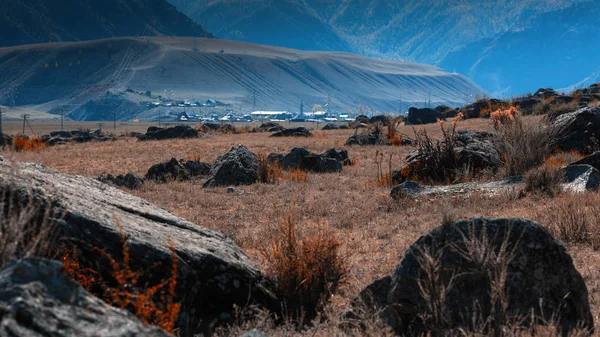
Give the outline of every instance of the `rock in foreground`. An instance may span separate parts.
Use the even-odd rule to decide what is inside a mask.
[[[53,336],[58,337],[84,337],[103,336],[126,337],[167,337],[171,335],[156,327],[145,325],[130,313],[113,307],[90,294],[69,278],[60,262],[47,260],[33,259],[23,259],[11,264],[0,272],[0,309],[3,313],[0,317],[0,336],[31,337]]]
[[[504,319],[520,317],[520,323],[526,325],[533,320],[537,324],[546,324],[543,318],[555,317],[563,334],[579,327],[593,332],[594,325],[588,300],[588,292],[583,279],[574,266],[571,258],[562,245],[557,241],[539,224],[525,219],[497,219],[476,218],[469,220],[443,225],[425,234],[410,246],[391,278],[387,277],[374,283],[361,292],[362,301],[368,309],[380,311],[384,320],[400,335],[415,336],[432,331],[443,335],[459,329],[472,329],[473,318],[492,318],[494,323]],[[434,322],[432,309],[434,301],[438,306],[437,317],[438,323]],[[439,293],[446,288],[445,297]],[[504,288],[493,287],[504,283]]]
[[[245,253],[231,240],[220,234],[179,218],[151,203],[93,179],[59,173],[43,166],[29,163],[11,164],[5,160],[0,162],[0,193],[9,188],[19,190],[26,196],[34,196],[47,204],[53,200],[53,207],[65,217],[58,224],[57,231],[61,238],[77,247],[82,265],[94,268],[100,267],[100,273],[110,279],[111,270],[108,263],[99,263],[98,251],[93,247],[101,247],[110,255],[117,258],[121,256],[122,248],[120,240],[119,224],[127,240],[132,266],[143,273],[139,284],[155,285],[158,280],[169,279],[171,271],[171,252],[168,241],[173,243],[178,263],[176,301],[181,301],[182,313],[179,323],[194,326],[201,320],[201,330],[206,331],[215,323],[232,320],[234,316],[234,304],[242,308],[248,305],[272,307],[279,306],[263,277]]]

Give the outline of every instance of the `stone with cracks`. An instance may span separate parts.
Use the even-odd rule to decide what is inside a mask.
[[[587,107],[570,113],[566,113],[558,116],[553,120],[552,125],[554,132],[554,137],[551,146],[567,152],[573,150],[577,151],[584,154],[590,154],[600,147],[600,107],[595,107],[591,108]]]
[[[0,313],[0,335],[18,337],[89,337],[102,336],[125,337],[167,337],[172,335],[156,327],[144,324],[133,315],[126,311],[112,307],[89,293],[69,278],[61,262],[38,259],[22,259],[9,265],[0,272]]]
[[[258,156],[243,145],[237,145],[228,152],[217,158],[210,171],[210,177],[203,187],[208,187],[238,185],[250,185],[258,182],[259,172],[259,160]]]
[[[432,332],[440,335],[456,333],[461,329],[471,330],[474,317],[493,318],[494,322],[520,317],[520,324],[526,325],[533,321],[537,324],[545,324],[553,316],[564,335],[574,329],[581,328],[593,334],[594,325],[588,299],[588,292],[582,277],[575,268],[572,260],[562,244],[554,239],[541,225],[527,219],[497,219],[475,218],[440,226],[425,234],[409,247],[389,281],[382,280],[366,288],[361,294],[368,309],[378,313],[398,335],[415,336]],[[432,303],[436,297],[441,302],[437,302],[437,323],[433,320]],[[503,282],[504,287],[492,287]],[[442,296],[439,289],[447,289]]]
[[[120,258],[122,250],[119,226],[127,239],[130,255],[130,265],[137,271],[143,271],[138,284],[155,285],[157,281],[170,279],[172,252],[168,240],[173,244],[178,265],[176,296],[175,300],[180,302],[182,307],[178,326],[200,326],[199,330],[207,332],[217,323],[230,323],[236,318],[234,307],[258,306],[279,310],[279,303],[271,292],[269,285],[247,255],[231,240],[221,234],[186,221],[151,203],[94,179],[60,173],[40,165],[28,163],[12,164],[3,159],[0,163],[0,194],[8,189],[20,191],[25,196],[30,195],[54,208],[53,214],[64,214],[63,220],[58,221],[56,232],[62,240],[77,247],[81,264],[96,269],[109,280],[112,271],[109,264],[101,261],[96,248],[102,248],[113,257]]]
[[[570,165],[562,169],[564,173],[565,179],[563,186],[563,188],[574,192],[585,192],[589,190],[593,191],[597,191],[600,185],[600,171],[589,165],[583,164],[581,165]]]

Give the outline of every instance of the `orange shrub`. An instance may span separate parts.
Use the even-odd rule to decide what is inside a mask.
[[[290,172],[284,172],[283,179],[286,180],[296,182],[304,182],[308,181],[308,175],[306,172],[299,170],[301,169],[296,168],[296,169]]]
[[[103,294],[97,294],[109,304],[133,312],[143,323],[155,325],[169,332],[173,332],[180,309],[180,304],[175,302],[176,292],[178,261],[173,242],[169,239],[168,243],[171,253],[172,272],[169,280],[163,279],[157,284],[153,286],[143,287],[138,287],[138,281],[143,271],[133,271],[130,262],[130,255],[121,224],[117,223],[121,237],[123,260],[121,264],[102,248],[93,248],[99,255],[108,260],[111,270],[110,278],[115,282],[108,282],[97,272],[90,268],[85,268],[81,266],[75,249],[65,250],[62,259],[66,270],[73,280],[78,282],[90,292],[96,283],[104,288]],[[112,287],[108,284],[116,284]]]
[[[323,139],[327,139],[328,137],[327,133],[323,132],[319,133],[316,133],[314,136],[314,137]]]
[[[263,183],[277,183],[281,180],[285,180],[295,182],[304,182],[308,181],[308,173],[305,172],[297,168],[291,171],[284,170],[283,166],[279,164],[273,163],[269,163],[267,159],[263,154],[259,154],[259,181]]]
[[[585,157],[582,154],[575,150],[568,152],[562,152],[556,151],[545,160],[544,165],[549,167],[556,168],[560,168],[566,166],[571,163],[579,160]]]
[[[493,122],[494,129],[499,130],[503,126],[511,124],[516,120],[520,115],[519,111],[513,106],[508,109],[504,110],[499,110],[501,109],[495,111],[490,114],[490,118]]]
[[[201,161],[201,155],[197,153],[188,153],[187,158],[190,161]]]
[[[46,144],[38,137],[34,136],[29,139],[22,137],[16,137],[13,142],[13,146],[16,151],[40,151],[46,149]]]
[[[302,237],[298,234],[296,227],[296,214],[293,209],[285,215],[281,221],[278,233],[269,241],[274,243],[262,251],[268,263],[270,276],[275,280],[278,291],[283,297],[286,302],[288,312],[297,317],[304,315],[305,322],[311,320],[327,301],[330,296],[346,278],[348,271],[348,257],[341,253],[342,244],[330,231],[325,229],[315,234]]]

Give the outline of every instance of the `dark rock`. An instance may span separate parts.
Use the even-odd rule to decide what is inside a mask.
[[[360,146],[369,145],[388,145],[388,140],[387,136],[381,133],[367,132],[363,133],[357,133],[351,136],[346,140],[345,145],[348,146],[356,145]]]
[[[398,335],[416,336],[433,332],[437,335],[449,335],[460,328],[469,331],[473,323],[473,317],[494,322],[504,319],[518,318],[519,324],[547,324],[547,317],[555,317],[564,336],[569,331],[580,327],[593,333],[594,325],[588,300],[588,292],[583,279],[574,266],[571,258],[562,245],[557,241],[539,224],[525,219],[497,219],[476,218],[443,225],[425,234],[409,247],[392,276],[387,297],[384,301],[385,281],[379,281],[381,286],[368,288],[375,296],[368,307],[374,308]],[[439,318],[445,321],[436,327],[432,318],[431,299],[428,294],[442,296],[444,310]],[[505,314],[499,300],[492,297],[492,282],[505,281],[501,296],[507,300]],[[428,280],[433,280],[436,290],[429,287]],[[443,296],[438,294],[439,289],[447,289]],[[501,329],[493,323],[491,329]],[[492,334],[494,330],[488,330],[483,334]]]
[[[68,131],[52,131],[51,133],[50,131],[50,136],[53,137],[70,138],[72,135],[72,133]]]
[[[567,113],[557,116],[552,123],[554,131],[554,137],[551,146],[567,152],[573,150],[577,151],[584,154],[591,154],[600,147],[600,107],[584,108],[571,113]]]
[[[142,179],[131,173],[126,173],[128,174],[122,175],[114,176],[110,174],[100,175],[97,179],[104,183],[126,188],[131,189],[137,189],[143,186],[144,182]]]
[[[307,128],[303,127],[296,127],[298,128],[285,129],[278,132],[272,134],[270,137],[310,137],[314,136],[312,134]]]
[[[281,131],[285,129],[283,126],[276,126],[278,127],[274,127],[267,129],[267,132],[276,132]]]
[[[597,169],[598,170],[600,170],[600,151],[598,151],[577,161],[570,164],[571,165],[589,165]]]
[[[544,99],[558,97],[556,96],[561,96],[561,94],[551,88],[540,88],[532,95],[535,97],[542,98]]]
[[[420,108],[410,107],[408,113],[406,121],[406,125],[418,125],[425,124],[436,123],[438,119],[444,119],[444,115],[438,111],[429,108],[425,108],[419,109]]]
[[[336,130],[340,129],[340,126],[336,124],[330,123],[323,126],[322,130]]]
[[[217,123],[205,123],[201,126],[207,131],[216,131],[220,129],[221,128],[221,124]]]
[[[40,137],[41,141],[45,143],[51,139],[51,136],[49,135],[43,135]]]
[[[414,195],[419,194],[422,189],[420,185],[418,183],[414,182],[407,181],[393,187],[391,191],[391,197],[396,200],[408,195]]]
[[[580,165],[570,165],[562,169],[565,176],[564,188],[576,192],[585,192],[589,190],[597,191],[600,185],[600,171],[592,166],[585,164]]]
[[[342,163],[343,166],[349,166],[353,164],[349,158],[347,150],[339,150],[339,151],[334,148],[330,148],[321,154],[321,156],[334,159]]]
[[[180,181],[185,181],[189,180],[193,177],[208,175],[210,171],[211,164],[194,161],[189,161],[173,158],[168,161],[156,164],[150,168],[145,176],[145,180],[152,180],[160,183],[164,183],[175,180]]]
[[[232,185],[248,185],[256,183],[258,179],[259,169],[259,161],[258,156],[243,145],[237,145],[225,154],[217,158],[210,171],[210,177],[203,187],[227,186]]]
[[[182,139],[197,138],[201,135],[199,131],[187,125],[180,125],[172,127],[166,128],[150,127],[147,133],[142,137],[138,137],[139,140],[155,140],[178,139]]]
[[[353,129],[363,129],[368,127],[368,125],[364,123],[359,123],[357,124],[352,126]]]
[[[28,135],[24,134],[18,134],[13,138],[19,138],[23,139],[28,140],[31,138]]]
[[[267,158],[267,162],[272,163],[278,164],[282,164],[283,163],[283,159],[285,156],[284,154],[278,153],[270,153]]]
[[[267,122],[261,124],[258,129],[261,131],[274,132],[279,131],[285,129],[285,128],[277,123],[273,122]]]
[[[68,138],[55,137],[50,139],[46,142],[47,147],[48,146],[51,146],[62,145],[66,144],[72,140]]]
[[[150,126],[149,128],[148,126],[147,133],[152,133],[157,132],[163,130],[164,130],[164,128],[155,126]]]
[[[125,136],[135,138],[140,138],[138,137],[145,135],[139,132],[130,132],[125,135]]]
[[[123,310],[112,307],[89,293],[72,281],[60,262],[40,259],[23,259],[10,264],[0,272],[0,309],[2,313],[0,317],[0,336],[40,337],[44,336],[67,337],[90,337],[95,336],[136,337],[155,336],[167,337],[172,335],[156,327],[144,324],[133,315]]]
[[[10,135],[2,133],[1,135],[0,133],[0,146],[10,146],[12,145],[12,141],[13,139]]]
[[[460,110],[463,114],[464,118],[479,118],[492,112],[500,109],[502,110],[510,108],[511,104],[506,101],[498,99],[490,99],[484,98],[478,100],[471,104],[467,105]]]
[[[349,125],[347,124],[340,124],[338,128],[341,130],[346,130],[350,129]]]
[[[532,97],[523,97],[519,98],[516,98],[513,102],[514,106],[521,112],[525,114],[532,114],[536,112],[536,109],[542,102],[540,98]]]
[[[342,162],[336,159],[312,153],[306,149],[301,147],[297,148],[293,148],[288,154],[284,156],[281,162],[283,164],[283,168],[287,170],[293,170],[298,169],[302,171],[321,173],[342,172]]]
[[[37,164],[25,163],[14,164],[0,161],[0,194],[9,189],[21,191],[25,197],[34,196],[55,210],[54,214],[65,214],[57,224],[55,234],[68,245],[76,245],[81,266],[93,268],[99,272],[105,280],[111,280],[112,269],[107,261],[101,260],[96,248],[101,248],[116,259],[122,256],[120,226],[129,246],[130,264],[136,271],[140,271],[139,286],[152,285],[170,278],[172,253],[168,241],[172,241],[178,266],[176,296],[175,301],[181,303],[180,327],[201,325],[199,330],[207,335],[215,324],[231,323],[236,316],[234,307],[260,306],[273,310],[280,310],[279,303],[271,292],[268,283],[244,252],[231,240],[220,234],[184,220],[151,203],[93,179],[63,174]]]

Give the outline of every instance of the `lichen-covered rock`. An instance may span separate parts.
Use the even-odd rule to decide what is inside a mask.
[[[129,312],[112,307],[89,293],[69,278],[61,262],[39,259],[22,259],[9,265],[0,272],[0,331],[0,336],[29,337],[89,337],[102,336],[125,337],[167,337],[172,335],[156,327],[144,324]]]
[[[517,324],[547,324],[549,316],[555,318],[564,335],[575,328],[583,328],[592,333],[594,326],[588,299],[588,292],[583,279],[574,266],[571,258],[561,243],[557,241],[539,224],[525,219],[497,219],[476,218],[440,226],[425,234],[409,247],[392,276],[388,288],[385,282],[380,284],[370,302],[366,301],[370,308],[379,313],[399,335],[416,336],[432,332],[443,336],[461,329],[469,330],[472,326],[474,317],[485,320],[490,318],[492,326],[487,329],[489,334],[505,319],[519,318]],[[437,323],[433,320],[435,303]]]
[[[28,163],[11,163],[5,160],[0,162],[0,194],[9,189],[18,191],[25,197],[33,197],[56,210],[51,214],[65,214],[57,223],[55,233],[64,243],[77,247],[80,264],[84,267],[94,268],[107,280],[111,280],[112,270],[109,263],[100,259],[97,249],[102,248],[111,256],[118,258],[122,256],[121,233],[127,238],[131,266],[142,273],[138,285],[156,285],[157,281],[170,279],[172,254],[169,242],[173,245],[178,266],[176,296],[175,301],[180,302],[182,307],[179,325],[196,326],[200,323],[200,331],[209,331],[215,324],[232,322],[236,317],[234,307],[259,306],[277,310],[279,305],[267,282],[245,253],[234,242],[223,235],[186,221],[151,203],[94,179],[60,173],[40,165]]]
[[[237,145],[228,152],[217,158],[210,171],[210,177],[203,187],[239,185],[250,185],[258,182],[259,170],[259,160],[258,156],[243,145]]]

